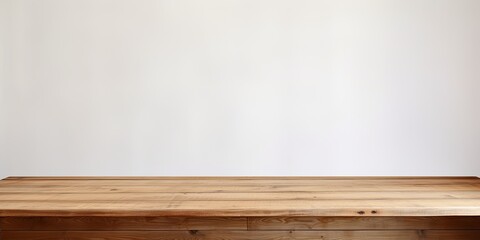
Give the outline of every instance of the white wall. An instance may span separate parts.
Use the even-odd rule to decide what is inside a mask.
[[[0,177],[11,175],[480,175],[480,0],[150,0],[0,0]]]

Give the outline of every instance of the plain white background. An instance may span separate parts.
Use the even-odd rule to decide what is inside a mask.
[[[0,177],[11,175],[480,175],[480,0],[157,0],[0,0]]]

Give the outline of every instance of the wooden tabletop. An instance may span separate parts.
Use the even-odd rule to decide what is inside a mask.
[[[480,179],[476,177],[10,177],[0,181],[0,217],[27,216],[198,216],[238,217],[245,216],[480,216]]]

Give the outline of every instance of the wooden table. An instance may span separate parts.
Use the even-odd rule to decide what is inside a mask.
[[[475,177],[171,177],[10,177],[0,181],[0,240],[72,239],[76,240],[89,239],[133,240],[150,239],[247,240],[321,239],[326,240],[390,240],[429,239],[462,240],[480,240],[480,179]]]

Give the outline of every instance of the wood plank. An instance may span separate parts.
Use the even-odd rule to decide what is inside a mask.
[[[151,192],[124,193],[114,192],[102,193],[33,193],[28,192],[24,193],[0,193],[0,201],[44,201],[48,200],[63,201],[112,201],[116,200],[129,201],[170,201],[174,200],[179,201],[248,201],[271,200],[327,200],[340,199],[363,200],[367,199],[376,200],[389,199],[393,200],[400,199],[480,199],[480,191],[431,191],[427,192],[421,191],[375,192],[377,191],[356,192],[354,195],[352,192],[338,192],[334,191],[328,192],[283,192],[265,193],[267,192],[245,193],[234,192],[228,193],[223,192],[201,193],[149,193]]]
[[[12,216],[217,216],[230,217],[253,216],[444,216],[453,215],[476,216],[480,215],[480,205],[478,199],[447,199],[429,200],[419,199],[415,200],[403,199],[394,201],[388,200],[323,200],[309,201],[305,200],[285,201],[211,201],[165,201],[157,202],[135,201],[91,201],[87,202],[81,201],[76,202],[54,201],[0,201],[0,215],[5,217]]]
[[[442,230],[449,229],[471,229],[480,230],[480,217],[252,217],[248,219],[248,228],[251,230],[360,230],[364,229],[393,230],[425,230],[438,229]]]
[[[52,193],[91,193],[114,192],[165,192],[169,193],[182,192],[242,192],[246,193],[253,192],[304,192],[341,191],[345,192],[380,191],[384,192],[395,191],[478,191],[480,188],[480,183],[478,184],[437,185],[411,185],[407,184],[385,185],[336,185],[334,184],[323,186],[293,185],[284,186],[280,185],[254,185],[250,186],[222,185],[215,185],[207,186],[203,185],[193,186],[183,185],[173,186],[148,186],[144,185],[140,186],[62,186],[25,187],[13,185],[5,185],[0,187],[0,193],[29,193],[33,192]]]
[[[202,218],[196,217],[20,217],[18,218],[12,217],[0,218],[0,229],[7,231],[17,230],[42,231],[55,230],[53,231],[66,230],[88,230],[92,231],[99,230],[103,231],[112,230],[119,230],[123,231],[128,230],[247,230],[247,218],[243,217],[232,218],[218,217],[206,217]]]
[[[231,178],[207,177],[197,179],[192,177],[128,178],[61,178],[25,178],[19,177],[0,181],[0,216],[172,216],[246,217],[251,216],[472,216],[480,216],[480,178],[361,178],[271,177],[235,177]]]
[[[68,238],[67,239],[66,232],[60,231],[0,231],[0,239],[5,240],[55,240],[72,240]],[[92,233],[91,232],[91,237],[92,237],[96,234],[95,236],[99,236],[98,233]],[[112,240],[116,239],[118,240],[118,239],[115,235],[111,235],[113,236]],[[83,237],[84,240],[85,239],[92,239],[88,237]],[[107,240],[110,238],[105,238],[102,240]],[[75,238],[78,239],[82,239],[82,238]],[[127,240],[129,239],[125,239],[123,240]]]
[[[436,231],[425,231],[421,232],[420,237],[421,235],[421,239],[442,240],[476,240],[480,239],[480,231],[476,230],[468,231],[458,231],[438,230],[440,231],[434,230]]]
[[[0,229],[7,231],[17,230],[46,231],[87,230],[91,231],[100,230],[104,231],[109,230],[247,230],[247,218],[242,217],[234,218],[208,217],[202,218],[194,217],[190,218],[184,217],[11,217],[7,218],[0,218]],[[248,221],[248,230],[453,230],[457,229],[470,230],[480,230],[480,217],[475,217],[250,217]]]
[[[328,240],[438,240],[442,239],[469,240],[478,240],[480,236],[480,231],[476,230],[450,231],[446,230],[438,231],[434,230],[428,231],[421,231],[408,230],[404,231],[114,231],[71,231],[67,232],[59,231],[5,231],[0,233],[1,240],[44,240],[48,239],[69,240],[83,240],[92,239],[115,240],[169,240],[173,239],[180,240],[251,240],[282,240],[286,239],[307,240],[317,239]]]

